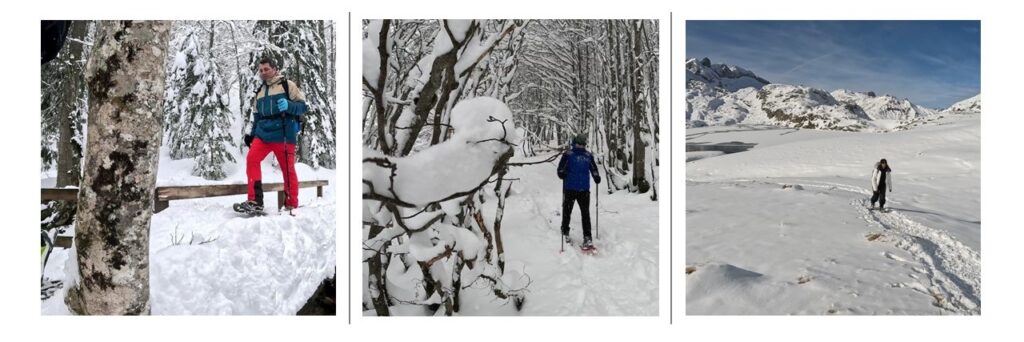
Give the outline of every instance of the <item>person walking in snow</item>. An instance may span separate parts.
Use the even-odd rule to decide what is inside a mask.
[[[286,198],[285,209],[290,211],[298,206],[298,181],[295,169],[295,148],[302,115],[308,110],[304,94],[297,85],[280,74],[277,62],[269,58],[262,58],[259,62],[259,73],[262,83],[258,88],[252,101],[253,109],[253,122],[250,133],[244,136],[245,143],[250,148],[246,157],[246,170],[248,185],[247,201],[234,205],[236,211],[250,213],[258,213],[263,211],[263,195],[261,162],[268,154],[273,153],[282,169]]]
[[[581,211],[583,235],[584,239],[582,247],[587,248],[592,246],[589,206],[590,188],[590,176],[594,179],[595,183],[599,184],[601,180],[593,155],[586,148],[586,135],[580,134],[572,138],[572,147],[562,155],[558,165],[557,172],[558,177],[563,180],[563,194],[561,230],[565,243],[570,244],[569,231],[569,223],[574,203],[578,203]]]
[[[886,160],[884,158],[877,162],[872,174],[872,188],[873,194],[871,198],[871,208],[875,208],[875,203],[879,202],[879,210],[884,210],[884,206],[886,202],[886,188],[890,192],[892,192],[892,183],[891,170]]]

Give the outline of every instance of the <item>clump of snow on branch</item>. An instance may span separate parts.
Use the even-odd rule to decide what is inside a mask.
[[[364,193],[372,190],[383,195],[386,189],[393,188],[393,195],[402,201],[419,206],[439,201],[450,195],[476,188],[492,174],[496,161],[522,140],[514,125],[511,112],[505,104],[493,98],[479,97],[460,102],[452,111],[453,136],[446,141],[404,158],[389,158],[395,167],[391,169],[380,165],[364,167],[363,179],[372,182],[373,189],[368,189],[364,183]],[[366,149],[363,154],[369,158],[382,156],[379,152]]]

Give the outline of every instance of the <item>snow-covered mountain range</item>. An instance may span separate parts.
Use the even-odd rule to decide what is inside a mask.
[[[981,113],[981,101],[980,94],[973,97],[955,103],[945,110],[945,112],[956,113]]]
[[[933,120],[944,113],[980,112],[980,95],[960,102],[943,111],[917,106],[907,99],[901,99],[888,95],[878,95],[873,92],[858,92],[842,89],[830,92],[805,86],[774,84],[750,71],[741,67],[723,64],[713,64],[709,58],[689,59],[686,63],[687,100],[686,117],[689,128],[712,125],[763,124],[788,127],[852,131],[888,131],[899,130]]]

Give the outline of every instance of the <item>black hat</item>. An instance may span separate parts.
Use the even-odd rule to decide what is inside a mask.
[[[577,135],[572,139],[572,143],[575,145],[587,145],[587,139],[586,135],[581,133]]]

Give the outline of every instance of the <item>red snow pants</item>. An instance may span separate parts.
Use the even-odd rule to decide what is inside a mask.
[[[283,171],[283,175],[287,198],[284,204],[293,208],[298,207],[298,181],[295,169],[295,145],[283,142],[277,143],[265,143],[258,137],[253,139],[246,158],[246,170],[248,182],[248,200],[255,201],[261,205],[263,204],[262,174],[260,164],[267,155],[272,152],[281,166]]]

